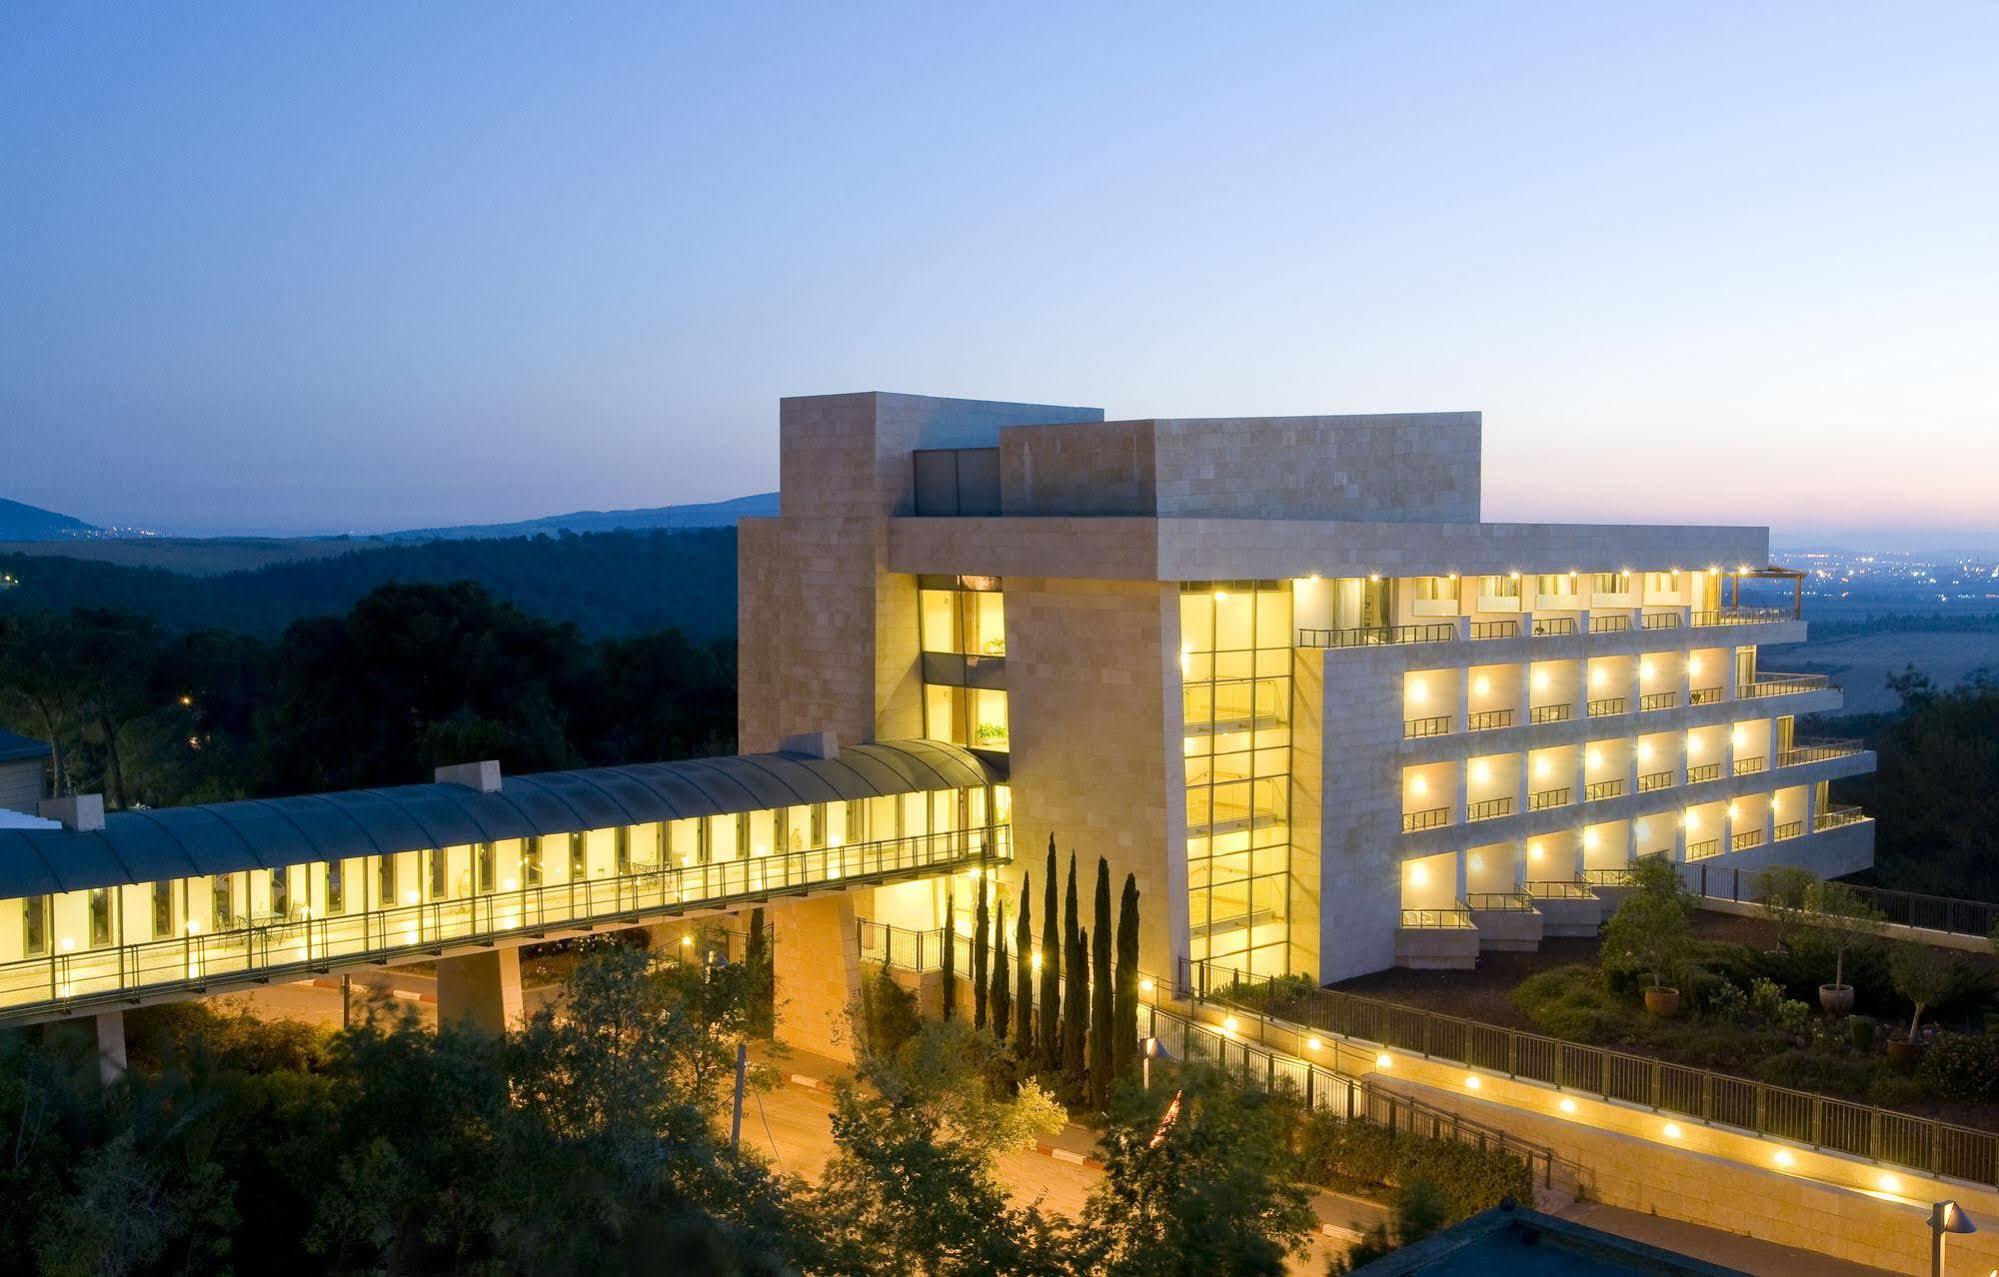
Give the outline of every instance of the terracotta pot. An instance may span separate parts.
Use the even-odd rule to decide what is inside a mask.
[[[1829,984],[1819,986],[1819,1000],[1824,1011],[1829,1015],[1835,1017],[1845,1017],[1851,1013],[1855,1004],[1855,993],[1852,986],[1843,984]]]
[[[1890,1063],[1900,1070],[1912,1071],[1920,1061],[1923,1054],[1923,1043],[1905,1040],[1890,1040],[1886,1045],[1886,1052]]]
[[[1654,986],[1644,989],[1644,1004],[1648,1012],[1662,1018],[1670,1018],[1676,1015],[1680,1007],[1681,993],[1676,987]]]

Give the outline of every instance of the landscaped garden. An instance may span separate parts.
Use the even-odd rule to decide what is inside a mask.
[[[1608,1047],[1836,1097],[1878,1104],[1999,1131],[1999,1032],[1986,1032],[1987,1015],[1999,1010],[1994,959],[1894,939],[1852,892],[1802,873],[1773,873],[1757,918],[1699,912],[1671,872],[1646,870],[1605,925],[1600,940],[1551,941],[1540,954],[1486,954],[1476,972],[1385,972],[1335,986],[1338,990],[1576,1042]],[[1268,1003],[1272,1015],[1285,1015],[1281,994]]]

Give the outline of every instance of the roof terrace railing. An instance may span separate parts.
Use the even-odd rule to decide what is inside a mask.
[[[1299,628],[1298,646],[1331,649],[1432,643],[1452,641],[1458,637],[1458,628],[1454,623],[1339,628]]]
[[[169,938],[84,949],[0,963],[0,1024],[47,1018],[89,1007],[297,977],[345,966],[431,954],[454,948],[730,906],[780,895],[877,883],[1012,859],[1010,829],[1002,825],[682,866],[637,867],[630,873],[382,908],[236,925]]]

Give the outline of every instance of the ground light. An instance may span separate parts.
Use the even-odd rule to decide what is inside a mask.
[[[1945,1238],[1947,1234],[1971,1234],[1978,1230],[1969,1215],[1953,1199],[1933,1203],[1931,1216],[1928,1221],[1931,1233],[1931,1277],[1942,1277],[1944,1270]]]

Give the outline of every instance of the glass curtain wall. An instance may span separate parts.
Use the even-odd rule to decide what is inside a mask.
[[[1007,696],[1004,680],[1006,646],[1003,597],[1000,578],[976,576],[924,576],[919,579],[920,644],[923,652],[925,737],[981,750],[1006,751],[1010,743]]]
[[[1184,584],[1181,595],[1182,668],[1191,957],[1265,976],[1289,971],[1290,877],[1290,765],[1293,643],[1292,604],[1288,581]]]

